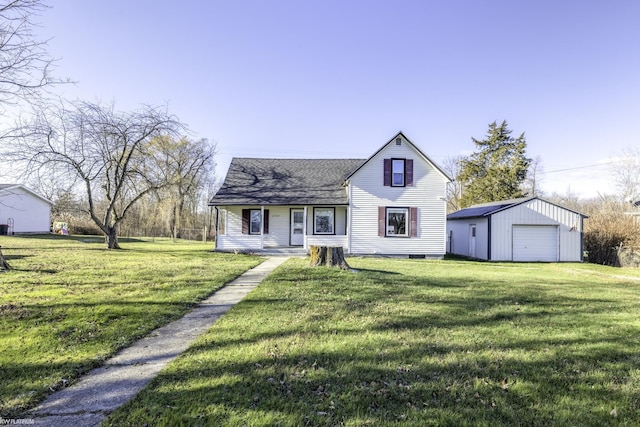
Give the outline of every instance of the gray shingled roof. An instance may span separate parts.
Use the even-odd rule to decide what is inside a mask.
[[[535,198],[536,197],[527,197],[525,198],[521,198],[487,203],[474,205],[468,208],[452,213],[447,216],[447,219],[457,219],[479,217],[487,216],[506,208],[526,202]]]
[[[347,176],[365,162],[365,159],[275,159],[253,158],[233,158],[223,184],[208,204],[213,206],[240,205],[309,205],[348,204],[347,192],[343,185]]]

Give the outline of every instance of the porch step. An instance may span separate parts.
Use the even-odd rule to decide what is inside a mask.
[[[250,252],[258,255],[271,256],[299,256],[303,257],[308,255],[308,251],[306,249],[299,247],[279,247],[275,248],[265,248],[260,250],[256,249]]]

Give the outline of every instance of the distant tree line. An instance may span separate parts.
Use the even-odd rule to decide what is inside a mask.
[[[187,128],[179,120],[162,109],[146,106],[134,112],[118,112],[110,105],[78,101],[34,107],[30,116],[15,128],[14,139],[19,143],[5,150],[5,156],[22,165],[37,187],[59,204],[54,211],[64,217],[76,212],[91,220],[92,226],[85,225],[86,230],[94,230],[105,236],[107,249],[119,249],[118,232],[124,225],[138,224],[142,227],[165,227],[173,237],[180,238],[179,231],[184,225],[194,226],[196,216],[202,214],[202,200],[212,186],[215,146],[205,139],[193,140],[180,135]]]
[[[4,162],[10,162],[14,168],[23,170],[21,179],[55,202],[53,220],[69,221],[72,229],[96,232],[104,235],[107,248],[117,250],[119,231],[124,227],[163,228],[174,238],[181,238],[181,230],[187,227],[199,228],[205,226],[206,200],[210,195],[213,184],[215,145],[204,139],[195,140],[187,137],[187,126],[164,108],[144,105],[133,111],[117,111],[113,105],[83,101],[53,100],[49,89],[67,81],[51,77],[51,70],[55,62],[46,52],[46,41],[39,41],[34,34],[34,17],[47,7],[41,0],[13,0],[0,3],[0,112],[18,104],[23,112],[14,125],[0,130],[0,151]]]

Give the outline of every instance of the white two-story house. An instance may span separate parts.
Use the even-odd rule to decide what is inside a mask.
[[[276,248],[300,248],[304,250],[314,245],[343,247],[346,253],[355,255],[406,256],[414,257],[441,258],[446,251],[446,215],[445,190],[451,178],[414,144],[401,131],[367,159],[299,159],[233,158],[223,184],[209,203],[217,210],[216,232],[216,250],[225,251],[258,252]]]

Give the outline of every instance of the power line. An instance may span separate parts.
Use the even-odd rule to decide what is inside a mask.
[[[568,171],[595,167],[604,166],[623,162],[626,160],[618,160],[616,161],[612,161],[604,163],[593,164],[568,168],[559,169],[548,171],[543,171],[542,174],[543,174]]]

